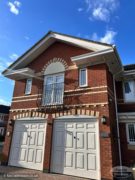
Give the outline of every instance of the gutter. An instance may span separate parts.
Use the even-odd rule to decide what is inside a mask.
[[[121,59],[117,50],[116,45],[112,45],[114,51],[119,63],[122,68],[123,71],[124,69],[124,67],[123,67]],[[119,71],[119,73],[120,73],[120,72]]]

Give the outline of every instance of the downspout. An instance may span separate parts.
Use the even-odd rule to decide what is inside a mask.
[[[121,176],[122,174],[122,162],[121,149],[120,138],[119,125],[118,113],[117,100],[116,91],[115,78],[116,74],[114,74],[113,77],[114,92],[115,105],[116,115],[117,129],[118,140],[118,144],[119,158],[119,163],[121,167]]]

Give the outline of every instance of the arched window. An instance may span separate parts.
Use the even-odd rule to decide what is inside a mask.
[[[42,104],[45,105],[52,105],[63,104],[63,100],[64,86],[64,76],[65,68],[63,64],[59,62],[54,62],[47,66],[47,67],[44,73],[45,77],[44,78],[44,84],[43,99]]]

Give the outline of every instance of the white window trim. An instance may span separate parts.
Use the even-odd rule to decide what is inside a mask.
[[[1,127],[0,130],[0,135],[2,135],[3,137],[5,129],[6,128]]]
[[[27,95],[31,94],[32,86],[32,78],[28,78],[26,81],[25,92],[25,95]],[[30,80],[31,81],[31,85],[30,90],[29,92],[26,91],[27,89],[28,81]]]
[[[135,128],[135,123],[126,123],[126,130],[127,140],[128,144],[133,145],[135,145],[135,142],[131,142],[129,136],[129,132],[128,125],[132,124],[133,126],[134,124],[134,130]]]
[[[79,71],[79,87],[87,87],[88,85],[88,73],[87,68],[80,68]],[[81,80],[80,75],[81,77],[81,72],[82,70],[86,70],[86,84],[82,85],[81,84]]]
[[[125,80],[125,82],[124,80],[122,84],[123,88],[123,91],[124,103],[134,103],[135,102],[135,98],[133,101],[129,100],[126,99],[125,94],[126,94],[125,91],[125,87],[124,83],[130,81],[135,81],[133,80]],[[135,82],[134,83],[134,88],[135,86]]]
[[[42,106],[46,106],[49,105],[47,106],[52,105],[62,105],[63,104],[64,92],[64,87],[63,88],[62,101],[61,103],[47,103],[49,104],[44,103],[45,94],[44,91],[45,93],[45,88],[47,77],[55,77],[53,76],[57,77],[55,76],[61,76],[59,75],[63,76],[63,80],[64,78],[64,73],[58,73],[56,74],[48,75],[44,76],[44,81],[43,94]],[[64,85],[64,81],[63,84]]]
[[[5,114],[1,113],[0,114],[0,121],[4,121],[5,117]]]

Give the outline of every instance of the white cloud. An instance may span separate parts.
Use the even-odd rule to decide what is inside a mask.
[[[12,60],[7,61],[5,58],[1,57],[0,58],[0,76],[2,76],[2,74],[1,73],[9,66],[13,63],[13,61],[17,59],[18,57],[18,55],[14,53],[12,54],[8,57]]]
[[[14,53],[9,56],[11,60],[16,60],[19,56],[15,53]]]
[[[78,8],[78,12],[82,12],[83,10],[83,8]]]
[[[0,97],[0,104],[5,105],[11,105],[11,102],[7,101]]]
[[[97,7],[99,8],[95,8],[93,11],[93,14],[92,14],[95,19],[104,21],[108,22],[109,20],[109,15],[110,17],[109,12],[106,8]]]
[[[113,44],[114,43],[114,39],[117,34],[118,33],[110,30],[106,31],[106,32],[104,36],[100,38],[100,41],[104,43]]]
[[[6,65],[3,61],[1,64],[0,62],[0,77],[2,77],[2,74],[1,73],[6,69]]]
[[[25,36],[23,37],[27,40],[31,39],[29,38],[31,37]]]
[[[98,36],[97,33],[93,33],[93,35],[91,37],[92,40],[99,41],[105,43],[111,44],[115,43],[115,38],[117,34],[118,33],[112,30],[107,30],[105,33],[105,35],[101,37]]]
[[[106,22],[109,22],[110,19],[112,14],[113,14],[116,9],[117,11],[117,7],[118,8],[120,3],[119,0],[84,0],[86,8],[87,13],[89,13],[89,19],[92,20],[98,20]],[[80,7],[79,9],[81,9]]]
[[[14,5],[17,5],[15,6],[20,7],[21,6],[21,2],[17,1],[14,1]]]
[[[92,35],[91,39],[97,41],[98,41],[98,37],[97,33],[94,32]]]
[[[9,61],[10,62],[6,62],[6,66],[10,66],[13,62]]]
[[[16,15],[18,15],[20,11],[19,9],[21,5],[21,2],[17,1],[12,2],[10,1],[9,0],[8,5],[11,13],[12,13]]]
[[[5,67],[4,63],[0,63],[0,72],[4,70],[6,66]]]

